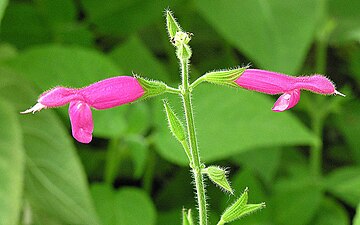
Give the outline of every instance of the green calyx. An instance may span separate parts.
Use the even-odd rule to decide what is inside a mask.
[[[249,204],[247,203],[248,199],[248,189],[246,188],[242,195],[229,207],[224,211],[219,222],[218,221],[218,225],[220,225],[234,221],[259,210],[265,207],[265,203],[255,204]]]
[[[199,78],[200,81],[204,81],[220,85],[224,85],[234,87],[238,87],[238,86],[235,82],[245,71],[248,67],[247,65],[246,67],[242,67],[234,69],[228,70],[217,71],[211,72],[206,73],[206,74]]]
[[[159,81],[151,80],[146,79],[139,76],[135,75],[135,77],[138,81],[144,90],[145,92],[143,96],[140,98],[144,99],[150,97],[156,96],[165,93],[167,90],[167,85],[164,83]]]
[[[213,182],[224,190],[229,192],[229,193],[233,194],[233,191],[227,178],[227,171],[224,169],[220,167],[216,166],[209,166],[203,170],[203,173],[207,174],[207,175],[210,179]]]

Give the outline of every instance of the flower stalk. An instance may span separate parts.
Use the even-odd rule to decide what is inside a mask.
[[[186,125],[187,129],[189,146],[191,155],[193,162],[190,164],[193,166],[192,170],[195,182],[195,184],[199,214],[199,221],[200,225],[207,225],[207,205],[206,201],[205,188],[202,171],[202,164],[200,158],[198,147],[194,121],[192,104],[191,100],[191,92],[189,86],[189,59],[180,59],[180,62],[182,74],[182,95],[183,105],[185,113]]]

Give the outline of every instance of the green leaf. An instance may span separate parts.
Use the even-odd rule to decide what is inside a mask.
[[[64,223],[75,224],[98,224],[96,215],[92,204],[87,185],[86,177],[82,168],[67,130],[61,123],[53,111],[48,110],[34,115],[19,115],[20,121],[24,136],[24,146],[26,154],[25,185],[25,189],[24,198],[28,200],[33,214],[48,216]],[[1,76],[0,79],[0,95],[15,106],[16,111],[19,112],[36,98],[34,92],[29,85],[14,73],[5,69],[0,69]]]
[[[110,52],[110,56],[117,65],[121,68],[128,74],[134,73],[145,77],[164,81],[168,81],[169,77],[167,72],[164,66],[157,60],[153,54],[141,40],[136,36],[131,36],[126,42],[116,47]]]
[[[0,62],[8,60],[17,56],[17,50],[13,45],[6,43],[1,43],[0,46]]]
[[[335,20],[336,27],[334,31],[332,32],[330,41],[334,44],[339,44],[351,41],[358,41],[360,38],[360,2],[352,0],[328,0],[329,15],[330,19]]]
[[[192,180],[188,168],[174,171],[172,167],[172,176],[162,188],[156,196],[156,204],[159,210],[170,210],[175,208],[179,208],[178,214],[179,212],[179,225],[180,223],[181,213],[181,209],[184,207],[188,208],[192,208],[194,203],[194,196],[192,191],[193,189]],[[168,200],[171,199],[171,201]]]
[[[136,104],[132,104],[129,106],[125,116],[127,124],[128,124],[126,132],[128,134],[145,134],[148,130],[150,127],[152,121],[151,118],[149,105],[144,102],[137,102]]]
[[[360,185],[360,167],[345,167],[336,170],[328,175],[325,182],[327,190],[332,194],[351,205],[355,208],[360,201],[360,189],[358,188]]]
[[[156,221],[156,212],[155,207],[149,197],[145,192],[140,189],[134,188],[123,188],[117,191],[106,185],[102,184],[94,184],[91,188],[91,192],[98,212],[103,224],[110,225],[154,225]]]
[[[350,225],[349,217],[346,210],[345,210],[343,206],[334,200],[330,198],[323,198],[322,202],[321,203],[320,208],[315,218],[310,224],[323,225]]]
[[[46,18],[48,22],[52,25],[56,25],[69,22],[73,22],[76,18],[77,14],[75,5],[74,1],[70,0],[35,0],[34,2],[36,7],[44,18]]]
[[[199,141],[201,157],[205,162],[209,162],[224,159],[240,153],[262,147],[276,146],[307,145],[317,142],[317,140],[304,125],[289,112],[279,113],[275,113],[270,110],[273,103],[269,98],[261,94],[240,90],[228,89],[224,87],[209,85],[200,85],[194,92],[195,123]],[[181,165],[187,165],[187,161],[185,153],[181,150],[181,146],[177,141],[173,139],[167,127],[164,113],[161,113],[161,105],[156,105],[154,113],[157,129],[154,138],[159,154],[168,160]],[[168,97],[176,111],[180,111],[181,107],[181,101],[178,97],[170,96]]]
[[[273,195],[269,205],[273,205],[274,209],[274,216],[276,224],[282,225],[286,225],[290,224],[295,225],[305,225],[309,223],[316,213],[320,208],[320,204],[323,197],[322,191],[318,185],[314,184],[313,180],[305,177],[296,177],[291,179],[283,180],[279,181],[275,186]]]
[[[134,177],[138,179],[142,176],[146,167],[148,155],[149,153],[149,149],[146,142],[143,137],[137,136],[131,136],[126,139],[127,144],[134,163]]]
[[[205,0],[196,1],[197,8],[207,21],[229,42],[235,46],[254,62],[256,65],[265,69],[280,71],[287,73],[297,73],[304,61],[313,39],[316,26],[324,9],[323,1],[317,0],[290,0],[286,1],[280,0],[265,0],[261,1],[245,0],[229,0],[227,1]]]
[[[133,33],[142,28],[149,25],[162,18],[162,13],[167,4],[165,1],[157,2],[155,5],[153,1],[147,0],[124,0],[120,1],[116,0],[108,0],[106,3],[95,0],[81,0],[82,5],[84,8],[85,14],[89,16],[89,20],[94,23],[99,32],[117,35],[126,35]]]
[[[0,1],[0,23],[2,19],[6,8],[8,4],[8,0],[4,0]]]
[[[46,21],[48,29],[51,32],[53,41],[63,43],[70,44],[74,44],[88,47],[92,45],[94,41],[93,35],[84,24],[80,24],[77,20],[77,10],[74,1],[70,0],[35,0],[35,7],[40,13],[43,21]]]
[[[0,130],[0,183],[0,223],[3,224],[14,225],[18,224],[21,210],[23,185],[24,159],[24,150],[22,144],[22,136],[20,123],[15,113],[15,110],[11,107],[10,102],[5,101],[3,98],[0,98],[0,127],[3,127]]]
[[[360,84],[360,49],[356,49],[358,50],[353,51],[350,56],[350,71],[351,71],[350,75],[354,78],[355,78],[358,84]]]
[[[120,70],[106,57],[99,52],[78,47],[67,47],[55,45],[49,45],[32,48],[24,52],[8,63],[13,69],[22,73],[27,78],[36,84],[44,91],[56,86],[62,85],[69,87],[83,87],[100,80],[121,74]],[[120,107],[107,110],[93,110],[93,115],[95,127],[94,130],[94,136],[109,138],[110,137],[119,137],[126,129],[126,122],[124,118],[125,106]],[[62,115],[67,119],[67,108],[63,107],[61,110]],[[35,97],[32,103],[28,107],[37,102]]]
[[[11,2],[8,7],[5,14],[2,22],[1,33],[1,37],[2,41],[5,41],[15,45],[19,48],[23,48],[27,47],[31,45],[39,44],[49,42],[51,38],[50,32],[47,28],[46,24],[43,20],[39,12],[29,3],[25,3]]]
[[[356,214],[353,221],[353,225],[360,225],[360,203],[359,203],[356,210]]]
[[[356,99],[354,99],[342,105],[341,113],[337,114],[336,118],[335,119],[337,127],[340,129],[346,142],[350,148],[352,154],[352,158],[356,160],[358,162],[360,162],[360,148],[359,150],[360,142],[359,136],[360,130],[360,116],[358,112],[360,111],[360,101]]]
[[[280,165],[281,155],[281,149],[276,147],[272,148],[262,148],[244,152],[232,158],[232,160],[238,164],[250,169],[254,171],[260,175],[263,180],[270,184],[274,178],[278,169]]]

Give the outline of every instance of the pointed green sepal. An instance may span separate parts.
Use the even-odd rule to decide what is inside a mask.
[[[229,192],[229,193],[233,194],[233,191],[228,181],[227,176],[228,172],[223,168],[216,166],[210,166],[204,169],[203,168],[203,173],[207,174],[211,181],[220,187],[224,190]]]
[[[207,82],[216,84],[229,86],[234,87],[238,87],[238,86],[235,82],[244,72],[248,67],[247,65],[246,67],[242,67],[234,69],[228,70],[217,71],[209,72],[204,75],[200,78],[203,81],[207,81]]]
[[[186,209],[183,209],[182,214],[182,225],[194,225],[191,212],[191,210],[190,208],[187,212]]]
[[[164,106],[168,121],[169,127],[171,131],[171,132],[179,142],[181,142],[185,141],[186,136],[185,135],[185,130],[183,125],[179,118],[176,115],[172,109],[169,105],[169,103],[165,100],[163,100]]]
[[[173,14],[170,10],[166,10],[166,21],[167,29],[170,39],[173,40],[177,32],[181,32],[182,30],[180,26],[173,15]]]
[[[144,90],[145,92],[141,99],[145,99],[146,98],[156,96],[165,93],[167,89],[167,85],[161,81],[151,80],[135,75],[135,77],[138,81]]]
[[[248,198],[248,189],[246,188],[243,194],[229,207],[224,211],[218,224],[219,225],[225,224],[241,218],[245,216],[255,212],[265,207],[265,203],[255,204],[247,204]]]

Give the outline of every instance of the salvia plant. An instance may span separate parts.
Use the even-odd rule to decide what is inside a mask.
[[[275,112],[281,112],[292,108],[300,101],[301,89],[324,95],[343,95],[335,89],[334,85],[327,77],[320,75],[294,77],[275,72],[256,69],[251,69],[247,66],[226,70],[216,70],[206,73],[192,83],[189,82],[190,62],[192,51],[189,44],[192,38],[193,34],[183,30],[170,11],[166,9],[166,25],[170,41],[175,48],[181,71],[181,84],[177,87],[171,87],[163,82],[144,78],[137,76],[120,76],[107,79],[97,82],[83,88],[76,88],[56,87],[41,94],[35,106],[21,113],[32,113],[48,108],[60,107],[69,104],[68,110],[71,123],[73,137],[82,144],[91,142],[94,125],[92,117],[92,109],[103,110],[167,93],[178,95],[182,98],[185,121],[181,121],[167,100],[163,101],[168,124],[172,134],[181,144],[188,159],[192,174],[193,182],[195,186],[198,215],[198,224],[203,225],[208,224],[208,206],[206,192],[205,177],[227,193],[233,194],[234,192],[227,177],[228,173],[226,169],[216,165],[206,166],[201,160],[196,132],[192,101],[192,93],[198,85],[204,82],[236,88],[242,88],[267,94],[274,95],[281,94],[271,110]],[[265,207],[265,203],[253,204],[248,204],[248,192],[246,188],[238,199],[227,208],[220,217],[218,225],[226,224],[259,210]],[[195,224],[190,210],[183,209],[182,224],[190,225]]]

